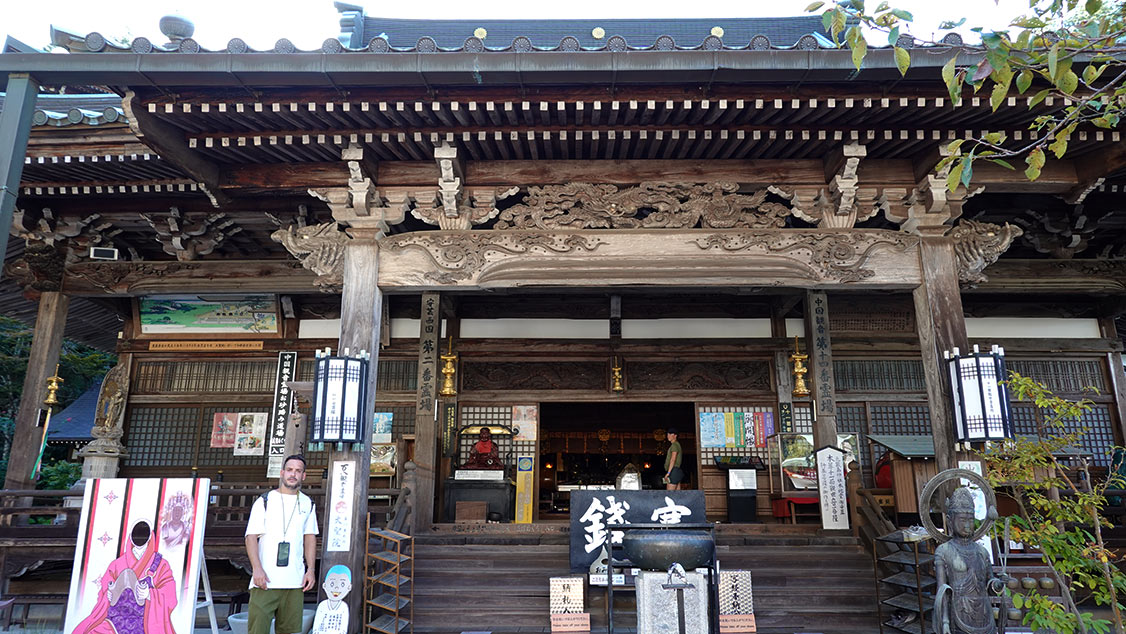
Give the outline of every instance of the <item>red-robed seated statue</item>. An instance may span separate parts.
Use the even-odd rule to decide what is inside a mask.
[[[480,433],[479,440],[471,447],[469,459],[461,468],[466,469],[489,470],[499,470],[505,468],[499,457],[499,449],[496,443],[491,440],[491,432],[488,427],[482,427]]]

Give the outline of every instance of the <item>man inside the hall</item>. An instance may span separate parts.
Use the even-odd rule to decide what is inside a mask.
[[[669,428],[666,433],[668,442],[670,443],[666,453],[665,466],[665,475],[662,480],[666,485],[666,490],[677,490],[681,489],[685,476],[681,468],[683,455],[683,451],[680,444],[677,439],[678,433],[676,429]]]
[[[246,547],[253,570],[250,591],[248,634],[269,634],[271,619],[276,619],[276,634],[298,634],[302,631],[303,593],[315,586],[315,556],[318,528],[313,500],[299,490],[305,478],[306,463],[302,455],[291,455],[284,460],[278,487],[257,499],[253,504],[245,535]]]

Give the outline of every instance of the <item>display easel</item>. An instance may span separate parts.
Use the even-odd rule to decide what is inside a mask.
[[[214,602],[207,569],[206,560],[202,548],[200,549],[200,562],[199,569],[204,591],[204,600],[197,603],[195,607],[196,612],[203,608],[207,608],[210,624],[212,634],[219,634]]]

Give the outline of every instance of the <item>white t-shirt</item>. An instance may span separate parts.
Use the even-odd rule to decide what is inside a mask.
[[[300,492],[296,495],[283,495],[275,489],[267,493],[267,503],[263,509],[263,499],[259,498],[253,504],[245,535],[259,535],[258,546],[260,563],[269,580],[268,589],[302,588],[306,570],[303,549],[305,534],[319,534],[314,504],[308,496]],[[283,567],[276,566],[279,543],[290,543],[288,565]],[[250,587],[255,587],[252,577]]]

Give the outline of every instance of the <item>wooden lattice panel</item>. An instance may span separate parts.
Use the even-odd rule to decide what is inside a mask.
[[[209,360],[205,361],[144,361],[138,363],[132,389],[134,394],[186,393],[273,393],[277,364],[276,359],[264,360],[228,361]]]
[[[869,408],[870,421],[869,419],[870,433],[875,434],[888,434],[932,436],[933,430],[929,413],[929,407],[925,404],[872,404]]]
[[[918,360],[836,360],[834,364],[834,376],[837,392],[876,393],[887,392],[900,394],[906,392],[926,393],[925,377],[922,362]]]
[[[414,393],[417,389],[417,359],[380,359],[378,363],[377,384],[376,389],[379,394],[390,392],[407,392]],[[299,381],[313,381],[315,373],[315,359],[305,359],[300,361],[297,375]]]
[[[198,407],[135,407],[131,409],[124,442],[129,451],[125,464],[129,466],[162,467],[193,467],[199,430],[197,423],[200,413]]]
[[[1074,395],[1086,393],[1088,387],[1093,387],[1101,393],[1107,393],[1104,365],[1101,360],[1018,360],[1006,359],[1006,368],[1044,384],[1049,390],[1058,395]]]
[[[1111,452],[1116,443],[1112,416],[1109,406],[1102,404],[1095,404],[1078,420],[1064,420],[1062,429],[1054,428],[1047,420],[1046,412],[1026,404],[1013,404],[1014,429],[1018,435],[1037,437],[1041,438],[1077,432],[1082,433],[1079,443],[1079,448],[1087,454],[1095,465],[1109,468],[1111,461]]]

